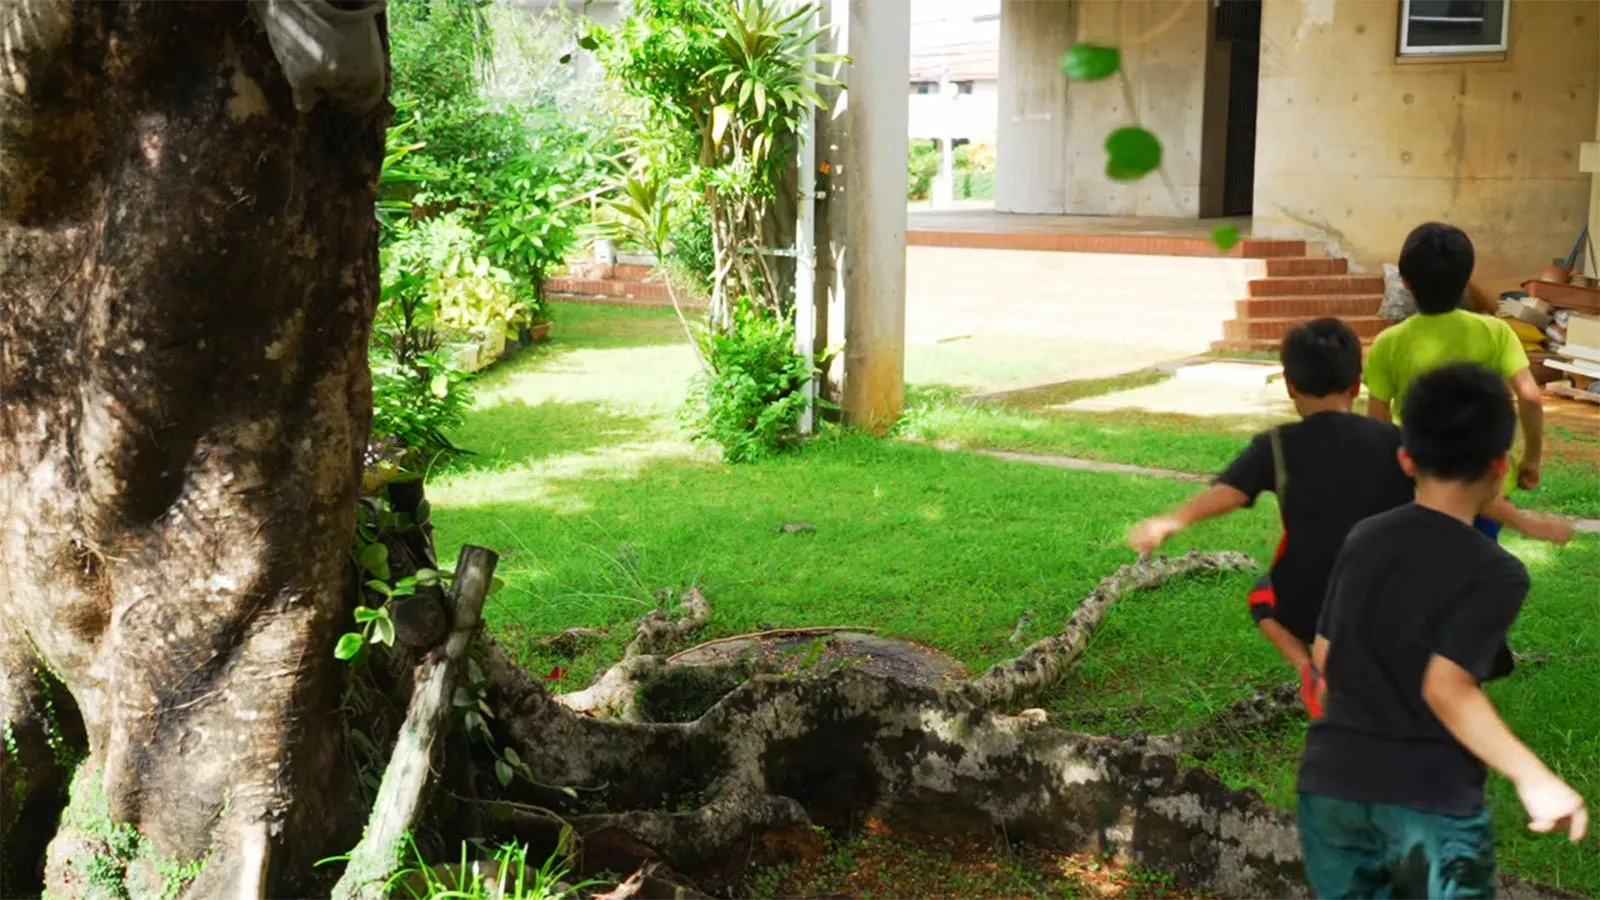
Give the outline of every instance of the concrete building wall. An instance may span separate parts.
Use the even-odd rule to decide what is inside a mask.
[[[996,206],[999,211],[1066,214],[1197,217],[1199,213],[1206,71],[1211,39],[1210,4],[1175,0],[1005,0],[1002,7]],[[1105,136],[1136,120],[1162,138],[1167,182],[1157,177],[1126,185],[1105,177]],[[1095,83],[1068,83],[1060,71],[1060,57],[1077,40],[1122,46],[1128,92],[1117,78]]]
[[[1316,239],[1370,272],[1395,259],[1406,233],[1419,222],[1443,219],[1467,230],[1477,246],[1479,283],[1492,290],[1506,289],[1568,251],[1587,218],[1588,178],[1578,168],[1579,145],[1596,133],[1596,88],[1600,57],[1600,6],[1593,0],[1516,0],[1510,4],[1509,49],[1503,59],[1396,62],[1399,0],[1265,0],[1255,182],[1255,235]]]

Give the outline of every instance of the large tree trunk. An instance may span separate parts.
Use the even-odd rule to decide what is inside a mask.
[[[6,797],[25,797],[34,816],[60,802],[61,766],[84,752],[68,819],[51,851],[50,885],[69,895],[109,871],[139,882],[162,862],[206,861],[193,894],[291,892],[319,856],[347,849],[361,822],[340,756],[342,671],[330,652],[350,592],[348,559],[370,406],[366,343],[378,287],[374,201],[386,111],[355,117],[326,104],[299,114],[264,33],[242,3],[0,2],[0,460],[0,716],[20,747],[56,747],[56,753],[8,753]],[[132,824],[142,836],[137,854],[106,840],[112,822]],[[39,861],[14,858],[7,894]],[[77,702],[43,706],[56,678]],[[80,730],[87,746],[66,746]]]

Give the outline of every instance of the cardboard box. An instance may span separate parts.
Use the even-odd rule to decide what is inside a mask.
[[[1572,315],[1568,320],[1566,330],[1566,343],[1580,345],[1593,348],[1600,347],[1600,316],[1582,315]]]

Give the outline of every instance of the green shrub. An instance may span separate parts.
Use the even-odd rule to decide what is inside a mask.
[[[938,173],[940,165],[940,156],[936,141],[918,139],[910,142],[908,165],[908,200],[916,201],[927,200],[931,196],[932,184]]]
[[[811,361],[794,351],[794,334],[791,325],[760,315],[746,306],[737,311],[732,327],[724,333],[707,333],[702,349],[710,370],[695,383],[687,413],[695,439],[720,444],[727,462],[747,462],[767,458],[795,447],[800,440],[799,423],[806,404],[805,389],[817,370]]]
[[[676,204],[672,217],[673,224],[667,262],[670,269],[683,276],[701,293],[709,290],[715,267],[714,243],[710,207],[702,203]]]

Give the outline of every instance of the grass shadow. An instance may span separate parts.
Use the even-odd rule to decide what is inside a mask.
[[[555,400],[532,404],[519,400],[508,400],[472,412],[465,425],[451,436],[455,443],[469,452],[442,464],[439,474],[448,475],[502,471],[512,467],[523,466],[559,456],[618,446],[648,437],[659,431],[658,420],[647,415],[618,412],[600,401],[564,402]]]

